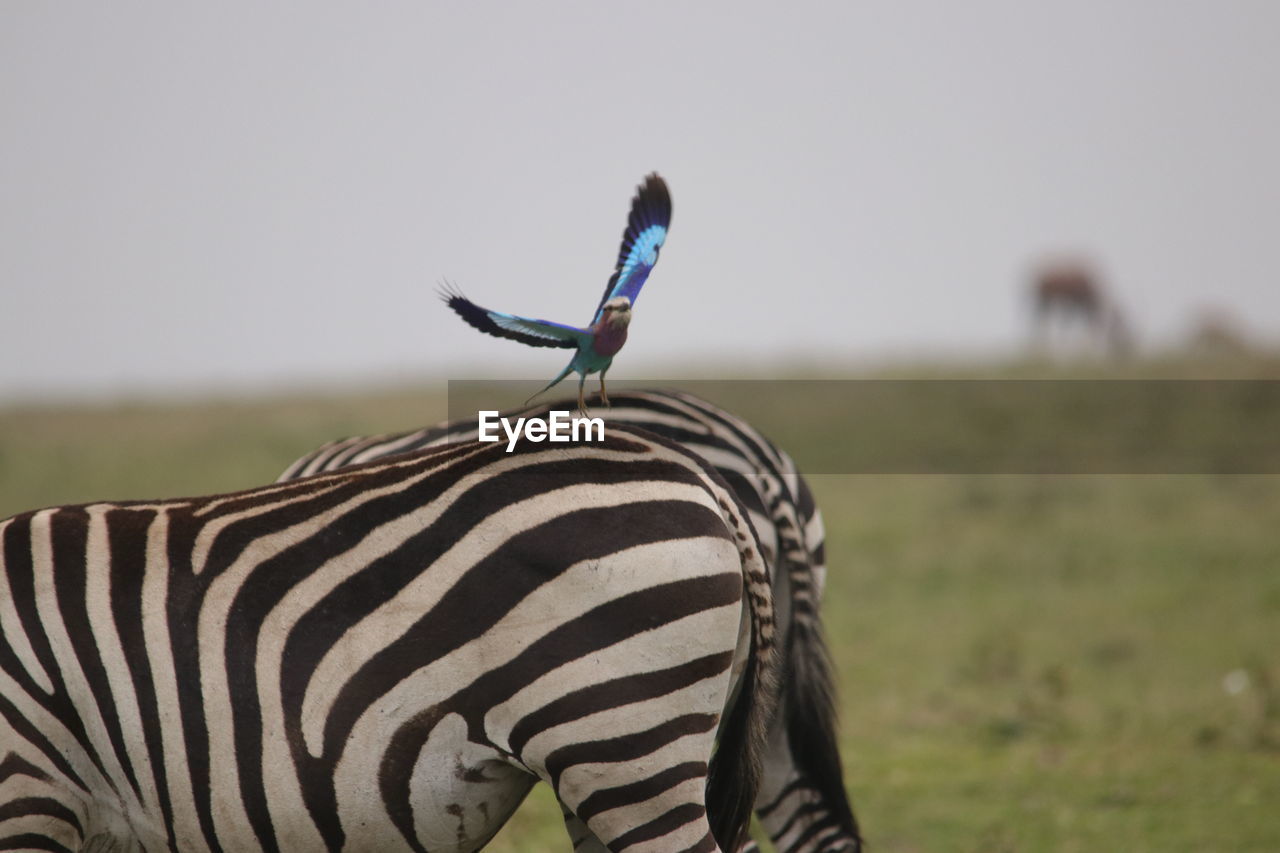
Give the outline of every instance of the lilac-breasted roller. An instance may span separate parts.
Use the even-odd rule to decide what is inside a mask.
[[[672,211],[672,203],[667,186],[661,177],[654,173],[647,176],[633,199],[616,266],[590,326],[582,328],[485,309],[473,303],[453,289],[441,294],[450,307],[472,326],[491,335],[513,339],[531,346],[573,348],[578,350],[567,366],[537,394],[541,394],[575,371],[580,375],[578,400],[580,411],[586,412],[583,388],[587,375],[599,372],[602,401],[608,406],[605,377],[614,357],[626,341],[632,306],[655,264],[666,238]]]

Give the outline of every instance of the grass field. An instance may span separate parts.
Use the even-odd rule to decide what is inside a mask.
[[[841,686],[843,751],[849,788],[872,851],[1280,851],[1280,475],[1197,474],[1167,475],[820,474],[810,478],[827,521],[830,573],[824,613]],[[340,435],[414,427],[445,416],[442,394],[408,390],[343,398],[0,409],[0,516],[46,504],[207,493],[264,483],[312,446]],[[530,799],[490,848],[501,851],[565,850],[567,845],[553,801],[541,790]],[[811,435],[794,419],[785,429],[788,446],[841,440],[826,426]],[[1252,365],[1242,375],[1275,375],[1272,365]]]

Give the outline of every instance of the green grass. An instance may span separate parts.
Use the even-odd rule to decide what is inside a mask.
[[[849,789],[873,851],[1280,851],[1280,476],[1091,476],[823,475],[811,479],[827,521],[830,570],[824,615],[841,685],[843,751]],[[0,409],[0,516],[46,504],[215,492],[268,482],[292,459],[323,441],[348,434],[414,427],[445,416],[442,395],[409,391],[343,398],[162,405]],[[567,850],[554,799],[538,790],[490,847],[499,851]],[[787,423],[788,444],[835,441],[839,430],[811,433]],[[1224,677],[1241,670],[1249,685],[1234,695],[1224,688]]]
[[[415,428],[445,418],[445,400],[441,392],[399,391],[345,398],[301,398],[275,402],[260,400],[217,400],[183,403],[131,402],[78,407],[48,405],[0,408],[0,517],[43,506],[136,498],[175,497],[215,493],[251,487],[273,481],[293,459],[330,440],[351,435]]]
[[[1280,477],[1174,477],[819,477],[814,485],[828,520],[832,564],[825,617],[843,685],[843,749],[853,798],[877,850],[1280,850],[1280,683],[1280,535]],[[1251,673],[1253,687],[1236,696],[1226,694],[1222,677],[1239,668]]]

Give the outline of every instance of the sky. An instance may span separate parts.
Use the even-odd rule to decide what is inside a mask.
[[[870,359],[1015,352],[1028,339],[1027,279],[1044,257],[1090,257],[1147,348],[1172,345],[1207,307],[1229,314],[1258,339],[1280,339],[1280,97],[1280,4],[1267,0],[1094,2],[574,3],[62,4],[8,0],[0,19],[0,401],[304,387],[314,390],[421,377],[552,377],[568,355],[484,336],[462,324],[435,297],[445,278],[482,306],[585,326],[611,273],[633,188],[654,169],[670,184],[675,209],[667,245],[636,306],[630,339],[609,376],[626,379],[848,369]]]

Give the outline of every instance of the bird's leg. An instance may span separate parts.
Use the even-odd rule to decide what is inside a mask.
[[[586,406],[584,395],[584,387],[586,375],[585,373],[580,375],[578,399],[578,412],[585,417],[589,416],[589,412]]]
[[[608,408],[611,409],[611,405],[608,398],[605,382],[605,374],[607,373],[607,369],[600,372],[600,384],[601,388],[600,393],[603,404]]]

